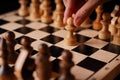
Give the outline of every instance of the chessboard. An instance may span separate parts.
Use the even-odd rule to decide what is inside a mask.
[[[17,45],[15,47],[16,52],[20,53],[19,52],[19,48],[21,47],[20,41],[23,36],[27,36],[28,37],[32,40],[32,44],[31,45],[34,49],[32,56],[34,56],[37,54],[38,50],[38,46],[40,43],[44,43],[48,45],[49,46],[51,55],[50,60],[52,64],[52,71],[59,74],[59,63],[61,60],[61,52],[65,49],[69,50],[72,52],[73,56],[73,60],[75,64],[73,68],[71,70],[72,74],[75,76],[76,80],[114,80],[114,79],[120,72],[120,46],[114,44],[109,41],[101,40],[98,37],[98,31],[92,29],[92,26],[88,28],[84,29],[82,28],[78,31],[76,33],[77,39],[79,43],[78,45],[74,46],[68,46],[64,45],[64,38],[66,35],[66,31],[67,30],[54,27],[53,26],[52,24],[45,24],[38,20],[36,21],[32,21],[28,18],[30,17],[22,17],[17,14],[17,11],[13,11],[2,15],[0,15],[0,37],[4,37],[4,36],[7,31],[11,31],[15,33],[15,40],[17,41]]]

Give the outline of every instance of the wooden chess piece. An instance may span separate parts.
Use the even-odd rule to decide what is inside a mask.
[[[48,0],[42,0],[41,3],[40,8],[39,12],[40,10],[40,15],[43,16],[44,12],[45,9],[49,11],[50,14],[51,9],[51,5],[50,7],[51,2]]]
[[[43,15],[41,17],[41,22],[48,24],[52,22],[52,17],[50,13],[51,12],[47,10],[49,9],[44,9],[43,11]]]
[[[120,9],[120,6],[119,5],[115,5],[114,9],[111,13],[111,17],[116,17],[116,15]]]
[[[96,12],[97,16],[95,20],[94,22],[93,20],[93,29],[98,30],[100,30],[102,27],[102,25],[100,21],[101,21],[101,16],[103,11],[103,7],[104,6],[100,5],[96,8]]]
[[[56,19],[54,21],[54,26],[58,28],[64,28],[65,24],[63,22],[63,14],[57,14]]]
[[[34,59],[31,58],[31,53],[33,52],[33,48],[31,46],[31,41],[29,37],[24,36],[21,40],[21,43],[22,47],[20,49],[20,53],[17,60],[15,64],[15,72],[17,76],[20,80],[33,80],[33,75],[32,77],[33,72],[35,69]]]
[[[21,40],[21,45],[23,46],[19,49],[21,50],[24,49],[28,51],[29,52],[29,56],[31,56],[33,49],[33,47],[31,45],[31,39],[28,37],[24,36]]]
[[[78,45],[78,43],[75,35],[74,34],[74,30],[75,32],[76,28],[73,24],[73,18],[71,17],[69,17],[67,21],[67,26],[66,24],[65,28],[67,31],[67,35],[64,39],[64,44],[68,46],[73,46]]]
[[[29,13],[29,11],[27,7],[27,0],[19,0],[19,2],[21,6],[19,10],[18,9],[18,14],[21,16],[27,16]]]
[[[91,22],[90,17],[87,17],[84,22],[79,26],[83,28],[88,28],[92,26],[92,20]]]
[[[109,26],[109,32],[110,30],[112,37],[115,33],[116,34],[117,31],[116,24],[118,16],[118,11],[120,10],[120,6],[119,5],[115,5],[114,9],[111,13],[112,21],[111,19],[111,24]]]
[[[32,0],[31,4],[30,5],[30,19],[34,21],[35,20],[41,19],[40,18],[39,5],[39,0]]]
[[[8,63],[10,64],[14,64],[18,56],[18,55],[15,51],[15,47],[16,43],[15,39],[15,35],[12,31],[8,31],[5,35],[5,37],[7,45],[7,49],[9,54],[8,55]]]
[[[98,37],[101,39],[106,40],[110,39],[111,35],[108,29],[108,26],[110,22],[109,19],[110,21],[110,14],[108,13],[103,13],[103,17],[102,15],[103,20],[101,20],[102,28],[99,32]]]
[[[113,37],[113,43],[120,45],[120,16],[118,19],[118,24],[116,25],[117,31],[117,32]]]
[[[47,45],[43,43],[41,44],[40,44],[38,49],[38,53],[35,59],[36,69],[36,74],[39,80],[50,80],[51,74],[51,65],[49,61],[50,55],[49,49]]]
[[[71,73],[70,71],[71,69],[74,65],[73,61],[72,60],[73,55],[72,54],[70,51],[66,50],[62,52],[62,59],[64,59],[60,62],[59,66],[60,64],[61,74],[59,80],[75,80],[75,78]]]
[[[113,17],[111,21],[111,24],[109,26],[109,32],[110,30],[112,37],[115,33],[116,35],[117,30],[116,26],[117,18],[119,17]]]
[[[0,57],[1,61],[0,68],[0,80],[17,80],[17,79],[13,72],[14,72],[13,69],[8,66],[7,59],[8,55],[7,46],[5,39],[1,38],[0,39]]]
[[[62,0],[55,0],[56,8],[54,12],[53,13],[53,19],[55,20],[57,16],[57,14],[64,14],[64,6]]]

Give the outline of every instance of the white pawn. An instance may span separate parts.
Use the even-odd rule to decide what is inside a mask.
[[[113,43],[120,45],[120,16],[118,19],[118,24],[116,26],[117,30],[118,29],[116,34],[114,35],[113,39]]]
[[[64,6],[62,0],[55,0],[56,5],[56,9],[55,10],[53,13],[53,18],[54,20],[57,16],[57,14],[64,14]]]
[[[30,19],[33,20],[38,20],[40,18],[39,5],[39,0],[32,0],[32,3],[30,5]]]
[[[47,24],[52,22],[52,16],[50,15],[50,11],[48,9],[44,9],[43,11],[43,15],[41,17],[41,22],[46,23]]]
[[[54,26],[60,28],[64,28],[65,24],[63,22],[63,14],[57,14],[56,19],[54,21]]]
[[[119,5],[115,5],[115,7],[111,14],[112,20],[111,19],[111,24],[109,26],[109,32],[110,30],[112,37],[115,33],[116,35],[117,30],[115,26],[116,26],[116,22],[118,17],[117,18],[118,14],[119,9],[120,11]]]
[[[116,26],[116,22],[118,17],[113,17],[111,21],[111,24],[109,26],[109,32],[110,30],[112,37],[115,33],[116,34],[117,31]]]
[[[42,16],[44,12],[44,11],[46,8],[49,12],[51,9],[50,4],[51,4],[49,0],[41,0],[40,11],[39,9],[40,13],[41,17]]]
[[[96,8],[96,13],[97,15],[95,21],[93,23],[93,29],[98,30],[100,30],[102,27],[102,25],[100,21],[101,21],[101,16],[103,11],[103,7],[104,6],[100,5]]]
[[[18,14],[21,16],[27,16],[29,13],[29,11],[27,7],[27,0],[19,0],[20,5],[21,5],[18,11]]]
[[[111,17],[115,17],[119,10],[120,10],[120,6],[119,5],[115,5],[114,9],[111,13]]]
[[[101,39],[105,40],[110,39],[111,35],[108,29],[109,22],[110,16],[110,14],[108,13],[103,13],[103,17],[102,15],[103,20],[101,20],[102,28],[99,32],[98,37]]]
[[[64,44],[68,46],[73,46],[78,45],[78,43],[75,35],[74,34],[75,29],[76,30],[75,26],[73,24],[73,18],[71,17],[69,17],[67,21],[67,26],[66,24],[65,28],[67,31],[67,35],[64,39]]]

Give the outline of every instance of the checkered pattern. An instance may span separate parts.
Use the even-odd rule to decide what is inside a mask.
[[[0,37],[4,37],[5,32],[9,31],[13,31],[15,33],[16,37],[17,44],[15,48],[17,53],[19,53],[19,49],[21,45],[20,42],[21,38],[24,36],[31,38],[32,42],[31,46],[32,45],[34,49],[32,56],[33,54],[34,56],[37,52],[37,50],[39,43],[46,43],[50,48],[51,57],[51,62],[53,66],[53,71],[59,73],[59,65],[58,65],[61,59],[60,55],[63,50],[66,49],[70,50],[73,54],[73,60],[75,64],[71,71],[75,76],[77,80],[101,80],[106,76],[108,76],[108,73],[115,69],[116,66],[118,66],[120,58],[119,53],[120,55],[120,46],[118,45],[113,44],[107,41],[104,41],[97,38],[98,32],[90,28],[81,30],[76,33],[76,35],[77,39],[80,44],[76,46],[65,46],[64,43],[64,38],[66,35],[66,30],[62,29],[59,29],[54,27],[49,24],[45,24],[40,22],[41,21],[30,21],[28,18],[24,19],[16,14],[16,12],[11,12],[13,13],[9,13],[4,16],[0,17]],[[119,71],[118,72],[119,74]],[[101,73],[102,72],[104,73]]]

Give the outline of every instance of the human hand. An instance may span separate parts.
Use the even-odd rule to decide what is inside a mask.
[[[74,18],[73,23],[75,26],[80,26],[80,25],[90,14],[98,5],[107,1],[110,1],[108,0],[63,0],[64,4],[66,8],[64,15],[64,23],[66,23],[68,17],[71,17],[73,13],[75,14]]]

